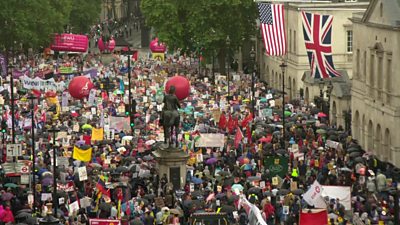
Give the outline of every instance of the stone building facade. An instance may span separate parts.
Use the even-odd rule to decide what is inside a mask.
[[[314,102],[315,98],[320,98],[320,80],[315,80],[309,76],[310,68],[304,42],[301,11],[328,15],[333,15],[332,34],[332,44],[333,58],[336,69],[342,71],[342,77],[329,80],[324,80],[322,90],[323,95],[322,99],[328,104],[330,100],[330,119],[332,123],[345,127],[344,112],[350,110],[350,93],[352,73],[352,58],[353,52],[352,43],[353,37],[352,24],[350,20],[352,14],[357,12],[364,13],[368,5],[368,2],[360,2],[347,2],[335,3],[331,2],[323,3],[285,3],[285,18],[287,41],[287,55],[283,57],[273,57],[264,55],[260,57],[261,77],[269,83],[275,89],[282,90],[282,78],[285,79],[285,91],[290,99],[302,97],[308,103]],[[287,67],[283,78],[281,69],[279,66],[284,59]],[[328,91],[329,81],[333,87],[331,92]],[[259,48],[263,48],[263,43],[258,43]]]
[[[353,44],[354,54],[353,63],[352,102],[351,100],[352,114],[352,134],[366,150],[371,151],[381,159],[389,161],[400,166],[400,138],[396,138],[397,134],[400,130],[400,88],[397,87],[400,83],[400,0],[372,0],[370,5],[364,15],[356,14],[352,17],[354,37]]]

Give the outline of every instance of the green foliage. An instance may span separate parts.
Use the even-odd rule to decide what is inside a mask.
[[[21,43],[24,49],[31,47],[36,48],[48,46],[54,33],[63,33],[65,25],[71,25],[75,30],[72,31],[79,33],[88,31],[90,26],[98,19],[101,11],[101,0],[3,0],[0,9],[0,49],[13,47],[18,49]]]
[[[209,56],[217,54],[220,59],[224,58],[227,52],[241,46],[244,40],[248,40],[250,36],[255,34],[255,24],[257,16],[257,10],[256,5],[253,0],[201,0],[197,1],[189,0],[142,0],[141,5],[141,9],[146,21],[147,25],[153,27],[160,41],[164,42],[171,48],[183,48],[185,52],[194,51],[198,51],[201,47],[204,53]],[[226,39],[228,35],[230,38],[230,46],[226,46]]]
[[[73,0],[73,4],[72,9],[70,16],[70,24],[72,28],[72,32],[75,33],[84,33],[88,32],[90,26],[96,22],[99,18],[101,10],[101,6],[102,0]]]

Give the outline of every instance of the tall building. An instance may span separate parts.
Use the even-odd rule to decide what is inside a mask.
[[[301,97],[308,103],[314,102],[325,111],[329,111],[331,123],[345,127],[345,115],[350,109],[351,84],[350,80],[352,76],[353,34],[352,22],[348,19],[351,18],[353,13],[364,13],[368,5],[368,2],[350,1],[346,1],[341,2],[311,3],[293,3],[285,4],[285,18],[287,41],[287,55],[283,57],[274,57],[263,55],[260,64],[262,78],[268,82],[275,89],[282,90],[282,78],[285,79],[285,91],[287,94],[287,100]],[[302,22],[302,11],[326,15],[333,15],[332,34],[332,42],[333,60],[336,68],[342,75],[342,77],[323,81],[310,77],[310,68],[304,42]],[[285,60],[287,67],[283,78],[281,68],[278,66]],[[264,53],[262,42],[258,41],[259,51]],[[324,106],[330,106],[330,108]]]
[[[382,159],[390,161],[400,166],[400,138],[396,138],[398,132],[400,128],[400,88],[397,87],[400,83],[400,0],[372,0],[369,7],[364,15],[356,14],[352,17],[354,34],[353,47],[354,51],[352,97],[352,132],[354,136],[366,150],[369,150]]]

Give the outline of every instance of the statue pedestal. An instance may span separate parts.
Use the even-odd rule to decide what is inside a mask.
[[[152,153],[154,157],[157,162],[157,168],[159,173],[160,179],[166,174],[169,182],[173,184],[174,191],[180,189],[184,187],[186,180],[186,176],[187,172],[186,165],[189,155],[182,150],[174,147],[165,147],[161,146],[156,150]]]

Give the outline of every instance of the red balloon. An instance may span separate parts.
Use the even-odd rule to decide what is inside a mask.
[[[115,48],[116,44],[114,39],[111,39],[108,43],[108,49],[111,53]]]
[[[76,76],[78,77],[74,77],[69,84],[69,85],[68,89],[71,96],[77,99],[81,99],[88,96],[90,92],[90,91],[94,86],[90,79],[84,76]]]
[[[105,49],[105,45],[103,40],[102,39],[101,37],[100,39],[99,39],[97,44],[100,51],[104,51]]]
[[[166,51],[166,46],[163,44],[158,42],[158,38],[156,38],[150,42],[150,50],[153,52],[160,52],[162,53]]]
[[[165,89],[165,92],[168,93],[171,86],[174,86],[176,90],[175,94],[179,100],[182,100],[188,97],[190,92],[190,84],[188,79],[182,76],[174,76],[167,81]]]

